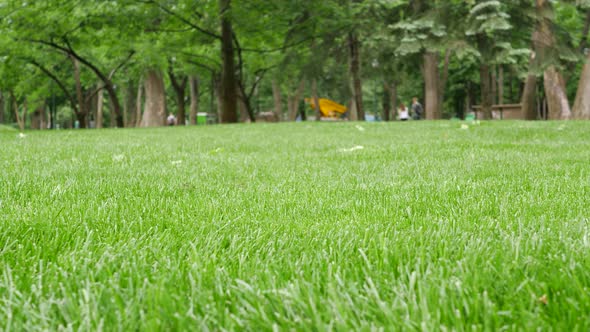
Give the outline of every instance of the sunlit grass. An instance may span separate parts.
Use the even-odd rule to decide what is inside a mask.
[[[590,123],[498,122],[466,125],[456,122],[413,122],[409,123],[307,123],[213,126],[209,127],[41,132],[0,131],[0,330],[196,330],[205,329],[250,330],[366,330],[382,328],[389,330],[459,330],[546,329],[587,331],[590,327]]]

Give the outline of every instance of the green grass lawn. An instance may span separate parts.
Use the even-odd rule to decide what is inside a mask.
[[[208,127],[27,132],[23,138],[16,130],[0,132],[0,331],[58,330],[253,330],[426,330],[590,330],[590,122],[494,122],[462,128],[460,122],[412,122],[408,123],[303,123],[212,126]]]

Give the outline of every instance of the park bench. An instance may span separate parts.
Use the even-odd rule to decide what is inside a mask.
[[[492,106],[492,119],[523,119],[522,110],[522,104],[497,104]],[[472,109],[478,119],[483,119],[482,105],[473,105]]]

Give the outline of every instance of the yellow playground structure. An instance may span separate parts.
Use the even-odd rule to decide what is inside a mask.
[[[321,117],[324,118],[337,119],[343,117],[347,111],[347,107],[331,100],[323,98],[319,98],[319,102]],[[310,105],[311,109],[315,110],[315,104],[313,98],[305,98],[305,102]]]

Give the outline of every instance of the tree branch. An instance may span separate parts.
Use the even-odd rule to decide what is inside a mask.
[[[131,58],[135,55],[135,51],[133,50],[131,50],[126,58],[115,68],[111,71],[108,77],[110,81],[113,78],[117,71],[124,67]]]
[[[39,69],[55,82],[62,91],[66,97],[70,102],[74,112],[78,114],[78,109],[76,101],[74,97],[70,94],[65,85],[58,77],[49,70],[42,65],[36,61],[31,59],[26,60]]]
[[[179,20],[183,23],[200,32],[203,34],[215,39],[221,39],[221,36],[218,35],[199,26],[195,24],[188,19],[168,8],[157,1],[153,0],[136,0],[139,2],[155,5],[156,6],[169,15],[174,17]]]

